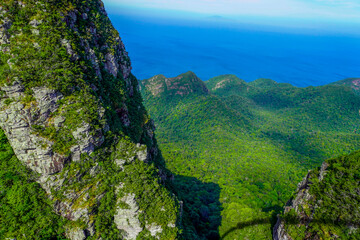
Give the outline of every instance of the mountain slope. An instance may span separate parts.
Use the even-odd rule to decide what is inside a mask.
[[[201,95],[192,94],[180,96],[153,94],[148,90],[153,88],[151,81],[147,80],[140,82],[145,105],[154,119],[162,152],[171,171],[178,175],[194,177],[201,181],[218,185],[221,190],[219,197],[221,215],[217,214],[219,209],[207,211],[209,216],[221,218],[221,224],[210,226],[209,218],[202,220],[200,207],[185,199],[186,194],[179,193],[179,197],[184,202],[184,206],[192,211],[188,218],[192,225],[202,223],[203,228],[188,230],[190,240],[193,232],[197,233],[200,239],[210,238],[204,233],[216,230],[220,236],[226,239],[271,239],[271,224],[273,224],[275,213],[279,213],[300,180],[307,170],[320,165],[325,159],[354,151],[360,147],[360,136],[356,133],[359,123],[360,98],[347,87],[341,86],[331,86],[299,88],[286,84],[278,84],[271,80],[261,79],[251,83],[247,83],[231,75],[224,75],[205,82],[210,93]],[[187,183],[175,177],[175,183],[183,187]],[[174,91],[182,85],[176,85]]]
[[[356,152],[349,155],[336,158],[325,161],[320,168],[309,172],[299,185],[296,192],[285,208],[285,213],[278,221],[274,229],[274,240],[297,239],[360,239],[360,211],[359,207],[360,197],[360,180],[360,153]]]
[[[0,124],[17,158],[1,154],[1,161],[5,168],[1,169],[0,195],[1,209],[10,209],[17,202],[21,203],[18,210],[21,214],[10,215],[8,211],[0,211],[0,238],[35,239],[50,239],[56,237],[74,239],[129,239],[144,238],[175,239],[178,233],[179,206],[176,199],[163,185],[172,175],[166,170],[154,136],[154,127],[143,105],[137,80],[131,73],[131,63],[119,36],[108,18],[102,2],[98,0],[85,1],[71,0],[59,1],[8,0],[0,2]],[[44,207],[44,212],[37,213],[30,209],[31,203],[21,202],[29,198],[34,189],[40,189],[36,209]],[[58,216],[59,226],[55,222],[53,227],[43,223],[37,225],[38,217],[48,213],[50,221],[55,218],[49,211],[49,205]],[[24,185],[24,195],[18,194],[19,180],[32,184]],[[23,168],[18,174],[12,167],[15,162]],[[35,231],[27,228],[27,224],[44,227]],[[18,229],[13,228],[14,221],[18,223]]]
[[[180,75],[174,78],[167,78],[162,75],[158,75],[146,80],[143,80],[142,83],[152,95],[157,96],[161,95],[162,96],[171,96],[171,97],[191,95],[198,95],[207,94],[208,91],[205,85],[194,73],[189,71],[189,72]]]
[[[360,91],[360,78],[349,78],[347,79],[346,79],[332,83],[334,85],[343,85],[351,87],[358,95]]]

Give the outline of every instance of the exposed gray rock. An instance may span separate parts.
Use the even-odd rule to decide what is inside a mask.
[[[326,174],[326,169],[328,168],[329,164],[327,162],[323,162],[322,166],[321,167],[319,177],[319,179],[321,182]]]
[[[40,20],[34,19],[28,23],[33,27],[36,28],[44,21]]]
[[[121,62],[120,67],[122,74],[125,80],[127,80],[129,77],[131,73],[131,69],[132,69],[130,60],[128,56],[128,54],[125,50],[125,47],[119,36],[116,40],[117,44],[117,56],[119,56],[120,62]],[[128,84],[128,86],[130,86],[129,82],[127,82]]]
[[[105,69],[115,77],[117,76],[118,72],[119,65],[118,64],[116,60],[114,55],[110,53],[108,53],[105,57],[106,60],[105,65]]]
[[[121,167],[126,163],[128,164],[132,162],[136,159],[137,159],[141,161],[149,161],[148,157],[149,157],[147,146],[145,145],[131,143],[127,143],[123,141],[120,141],[117,146],[116,148],[116,152],[114,156],[116,164]]]
[[[70,230],[66,233],[67,237],[71,239],[72,240],[82,240],[86,239],[86,235],[84,231],[84,230],[77,228],[78,229],[74,229]]]
[[[167,78],[163,75],[157,75],[147,80],[148,82],[149,83],[144,86],[148,91],[150,91],[153,96],[157,96],[163,92],[164,92],[165,88],[164,87],[164,80]]]
[[[44,21],[40,20],[34,19],[28,23],[32,26],[32,29],[31,30],[34,35],[39,35],[40,31],[39,33],[38,26]]]
[[[1,19],[3,21],[1,22],[0,23],[0,51],[7,51],[8,49],[9,48],[3,46],[6,44],[8,44],[10,43],[9,40],[10,36],[8,33],[8,28],[9,30],[12,24],[12,23],[9,18],[6,17]],[[6,13],[4,10],[0,10],[1,16]]]
[[[60,115],[58,116],[56,116],[53,121],[55,128],[59,129],[61,126],[62,128],[62,126],[66,119],[62,116]]]
[[[298,184],[296,197],[292,200],[287,203],[285,207],[285,213],[287,213],[293,209],[294,209],[296,213],[303,222],[310,222],[313,216],[307,216],[303,210],[303,206],[308,202],[314,198],[309,191],[311,184],[310,179],[311,171],[309,171],[302,181]],[[292,240],[292,238],[287,234],[285,229],[284,222],[279,216],[276,225],[274,226],[273,237],[274,240]],[[320,182],[326,174],[326,170],[328,166],[328,163],[324,162],[320,169],[319,178]],[[311,210],[312,214],[315,212]]]
[[[94,50],[90,48],[88,43],[86,40],[87,46],[86,44],[85,50],[87,54],[87,59],[90,60],[95,70],[97,76],[101,79],[102,79],[102,77],[100,69],[99,62],[98,58],[97,58]],[[95,89],[94,91],[96,91]]]
[[[137,144],[136,146],[138,150],[139,151],[136,151],[137,160],[138,159],[141,161],[146,161],[148,156],[147,147],[145,145]]]
[[[150,231],[151,236],[156,237],[158,233],[162,233],[163,230],[162,227],[157,225],[153,223],[154,224],[148,224],[145,226],[148,231]]]
[[[97,163],[96,162],[95,166],[90,169],[90,176],[95,176],[99,171],[99,164]]]
[[[72,48],[70,41],[66,39],[62,39],[61,42],[61,43],[66,49],[67,53],[71,56],[72,60],[78,60],[80,57]]]
[[[128,209],[125,209],[118,207],[116,213],[114,217],[114,221],[118,229],[123,231],[123,235],[124,239],[131,240],[135,240],[138,235],[143,229],[138,218],[139,212],[139,208],[136,202],[135,198],[135,194],[128,194],[119,200],[128,205]]]
[[[64,176],[62,179],[59,175],[40,175],[40,176],[37,180],[45,191],[51,196],[52,192],[52,190],[58,190],[63,184],[67,176],[67,171],[66,173],[65,171]]]
[[[5,96],[0,100],[0,127],[3,128],[18,158],[30,168],[38,173],[47,175],[56,173],[62,170],[68,158],[60,154],[54,152],[52,149],[53,142],[35,134],[31,126],[35,123],[43,122],[48,118],[50,113],[56,110],[57,106],[56,102],[61,98],[61,95],[57,94],[50,90],[48,92],[45,88],[41,89],[35,89],[36,92],[35,97],[37,100],[37,107],[32,108],[28,108],[21,102],[24,89],[20,82],[14,82],[13,85],[2,87],[1,90],[5,92]],[[5,103],[5,99],[10,99],[13,101],[9,104]]]
[[[292,238],[287,234],[285,230],[284,223],[279,217],[275,226],[274,225],[273,239],[276,240],[292,240]]]
[[[51,124],[51,114],[55,112],[60,108],[58,102],[64,97],[60,93],[45,87],[32,88],[35,101],[29,108],[22,100],[24,95],[24,88],[19,81],[15,81],[11,86],[0,87],[5,93],[0,102],[0,126],[5,132],[19,160],[34,171],[40,174],[37,180],[45,190],[51,196],[53,190],[60,189],[67,177],[66,172],[61,179],[60,175],[52,175],[63,170],[66,163],[71,160],[75,161],[80,160],[81,154],[85,153],[90,155],[94,150],[94,148],[101,145],[104,140],[101,129],[95,132],[91,131],[91,126],[85,123],[73,132],[73,136],[77,141],[77,145],[72,147],[70,157],[54,152],[53,147],[54,142],[38,135],[33,129],[34,124],[44,126]],[[70,220],[74,221],[81,219],[90,225],[89,218],[91,214],[86,207],[74,207],[74,201],[87,202],[87,198],[81,199],[87,190],[78,193],[72,192],[64,193],[67,200],[55,202],[54,211]],[[59,128],[66,119],[62,116],[59,116],[53,119],[54,125]],[[70,239],[84,239],[81,231],[70,235]],[[91,170],[94,175],[97,170],[96,166]],[[11,99],[10,103],[5,103],[5,99]],[[87,230],[91,231],[91,225]]]
[[[27,6],[21,1],[19,1],[17,2],[19,6],[23,7]]]
[[[37,104],[37,106],[40,112],[39,111],[40,117],[36,120],[42,123],[43,123],[49,118],[51,113],[53,113],[59,108],[58,101],[62,99],[63,95],[59,92],[43,87],[35,87],[37,88],[32,88]]]
[[[15,81],[12,83],[13,84],[8,86],[6,85],[2,87],[1,86],[1,90],[5,92],[7,94],[2,98],[17,98],[21,97],[25,89],[21,83],[20,81]]]
[[[305,202],[309,201],[312,197],[309,192],[309,190],[311,183],[309,180],[311,171],[309,171],[305,178],[298,184],[297,193],[296,197],[290,202],[289,206],[285,207],[285,212],[289,212],[293,207],[297,213],[300,213],[301,209],[299,209]]]
[[[169,223],[167,226],[170,228],[175,228],[176,226],[176,224],[174,223]]]
[[[89,155],[94,152],[94,150],[96,146],[100,146],[103,142],[104,140],[102,135],[101,134],[100,138],[96,138],[92,135],[90,134],[91,130],[91,128],[90,124],[84,122],[82,126],[78,128],[74,131],[72,133],[74,137],[77,141],[78,145],[72,147],[72,153],[73,151],[72,159],[73,161],[77,161],[81,159],[80,158],[81,154],[85,153]]]

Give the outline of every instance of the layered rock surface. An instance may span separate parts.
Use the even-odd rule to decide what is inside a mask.
[[[71,239],[108,239],[135,239],[140,235],[145,238],[151,236],[161,239],[175,238],[178,230],[175,225],[177,217],[177,200],[160,184],[159,171],[163,181],[169,175],[163,167],[162,157],[159,153],[153,133],[154,127],[143,106],[137,80],[131,73],[131,63],[121,39],[108,18],[102,2],[98,0],[86,1],[5,1],[0,4],[0,40],[1,44],[0,93],[0,126],[4,131],[19,160],[39,176],[34,180],[40,183],[54,203],[54,211],[70,221],[67,231],[67,237]],[[155,232],[153,226],[159,226]]]

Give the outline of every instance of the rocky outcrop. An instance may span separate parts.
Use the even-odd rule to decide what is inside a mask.
[[[314,207],[316,206],[308,206],[311,208],[308,212],[312,213],[310,216],[304,212],[304,206],[307,206],[309,201],[313,200],[313,196],[309,192],[312,183],[310,182],[311,172],[310,170],[306,176],[298,185],[294,199],[288,201],[285,207],[284,214],[289,213],[293,208],[298,217],[298,222],[290,223],[291,224],[299,225],[306,224],[310,223],[313,219]],[[279,217],[275,226],[274,225],[273,238],[275,240],[292,240],[292,239],[287,232],[285,226],[286,223]],[[323,180],[325,173],[326,175],[326,170],[329,164],[325,162],[321,166],[318,178],[320,181]]]
[[[0,104],[2,108],[0,112],[0,127],[4,129],[11,144],[18,158],[30,168],[38,173],[48,175],[56,173],[62,170],[66,161],[70,158],[52,151],[52,146],[54,142],[33,133],[34,131],[31,126],[43,123],[49,119],[50,114],[58,109],[58,105],[57,102],[62,98],[62,94],[56,92],[52,90],[44,88],[38,88],[34,89],[34,104],[30,107],[23,103],[22,100],[24,92],[24,88],[20,82],[15,82],[10,86],[1,87],[4,92],[4,96],[1,100]]]
[[[5,16],[6,12],[4,8],[0,6],[0,16],[2,21],[0,23],[0,51],[4,51],[4,53],[7,49],[6,44],[9,44],[9,40],[10,36],[8,32],[8,30],[11,27],[12,23],[9,18]]]
[[[120,199],[120,201],[126,204],[128,208],[124,209],[125,208],[117,208],[117,211],[114,217],[115,217],[115,223],[117,227],[121,230],[125,232],[124,237],[127,239],[131,240],[135,240],[136,238],[143,229],[140,222],[138,218],[139,216],[140,211],[137,203],[135,199],[135,195],[133,194],[129,194]]]
[[[165,92],[169,95],[177,96],[175,95],[184,96],[195,94],[208,94],[209,92],[203,81],[196,76],[193,72],[188,72],[173,78],[167,78],[162,75],[158,75],[146,80],[142,80],[142,84],[146,90],[150,92],[154,96],[158,96],[162,93]]]
[[[154,127],[142,104],[137,80],[131,73],[131,63],[121,39],[108,18],[103,3],[99,0],[91,0],[67,6],[68,2],[58,5],[48,1],[27,2],[9,1],[0,4],[0,38],[2,59],[1,66],[4,70],[0,80],[0,126],[4,131],[19,160],[36,173],[36,180],[45,190],[54,204],[54,211],[71,222],[66,226],[67,237],[73,240],[87,239],[90,235],[94,239],[104,239],[104,224],[113,224],[119,231],[111,230],[113,235],[125,239],[135,239],[141,232],[142,236],[150,235],[160,239],[175,238],[178,231],[175,225],[177,213],[176,200],[162,185],[155,184],[167,178],[167,172],[158,164],[161,159],[153,133]],[[168,203],[167,209],[170,214],[158,220],[153,218],[147,211],[160,211]],[[163,193],[153,196],[149,201],[148,196],[140,194],[143,188]],[[27,16],[15,9],[26,9]],[[14,23],[24,28],[12,28]],[[152,164],[157,165],[159,169],[153,168]],[[156,205],[152,202],[164,203]],[[151,179],[146,182],[142,179]]]
[[[285,228],[284,223],[279,217],[277,221],[277,222],[274,227],[273,238],[275,240],[292,240],[292,238],[287,234]]]
[[[142,81],[142,83],[146,89],[146,90],[150,91],[153,96],[157,96],[163,92],[165,91],[164,84],[164,82],[166,78],[164,75],[157,75],[147,80]]]

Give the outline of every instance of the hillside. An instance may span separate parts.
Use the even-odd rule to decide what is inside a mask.
[[[158,75],[152,78],[142,81],[142,85],[146,86],[148,91],[150,91],[152,95],[157,96],[162,96],[166,97],[169,96],[173,98],[181,96],[179,97],[190,95],[200,95],[207,94],[208,91],[205,85],[194,73],[189,71],[189,72],[180,75],[174,78],[167,78],[162,75]]]
[[[0,3],[0,199],[0,239],[70,239],[74,240],[95,239],[175,239],[180,233],[178,225],[181,213],[180,206],[175,196],[167,189],[173,175],[166,169],[155,139],[153,123],[143,106],[137,79],[131,74],[131,63],[118,32],[114,29],[100,0],[79,1],[75,0],[56,1],[52,0],[5,0]]]
[[[342,85],[351,87],[358,95],[360,91],[360,78],[349,78],[347,79],[346,79],[332,83],[332,84],[337,85]]]
[[[301,183],[299,183],[297,190],[285,208],[285,212],[278,221],[274,229],[274,240],[280,240],[311,239],[360,239],[360,211],[359,207],[360,197],[360,152],[354,152],[352,154],[332,159],[326,160],[321,167],[308,173]]]
[[[189,94],[179,96],[169,95],[160,87],[156,89],[163,94],[155,94],[149,90],[154,88],[153,83],[159,76],[140,82],[145,105],[155,122],[159,144],[166,161],[167,166],[175,175],[174,185],[192,187],[191,183],[185,182],[181,176],[194,177],[208,186],[213,183],[214,190],[205,188],[188,201],[186,193],[181,192],[184,187],[177,189],[180,200],[184,201],[184,218],[188,221],[185,225],[185,236],[190,240],[195,233],[199,239],[211,238],[207,233],[214,232],[225,239],[271,239],[271,227],[276,221],[275,215],[280,212],[301,179],[308,170],[321,165],[324,160],[354,151],[360,147],[360,137],[358,133],[359,120],[360,99],[348,86],[330,85],[318,87],[298,88],[289,84],[277,83],[268,79],[261,79],[248,83],[232,75],[223,75],[204,82],[209,91],[202,91],[203,87],[187,91]],[[219,197],[211,206],[201,196],[205,194]],[[173,85],[174,90],[184,88],[181,84]],[[164,80],[168,79],[169,85],[174,78],[160,77]],[[191,94],[189,92],[209,92],[206,94]],[[218,220],[216,225],[213,224],[212,218]],[[202,217],[205,211],[207,218]],[[201,226],[194,229],[193,225]],[[183,85],[186,79],[182,78]]]

